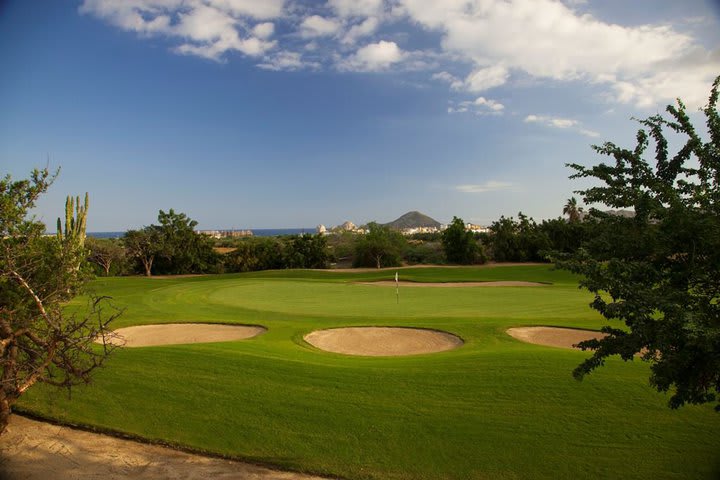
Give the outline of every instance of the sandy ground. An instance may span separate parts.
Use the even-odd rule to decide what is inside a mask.
[[[114,331],[119,337],[110,342],[130,347],[138,347],[162,345],[200,343],[222,342],[240,340],[251,338],[263,333],[267,330],[263,327],[256,326],[186,323],[181,324],[168,324],[148,325],[120,328]]]
[[[421,329],[394,327],[350,327],[321,330],[312,332],[304,337],[305,341],[320,349],[336,353],[365,356],[400,356],[439,352],[459,348],[464,342],[458,337],[449,333],[425,329]]]
[[[550,284],[522,281],[497,281],[475,282],[420,282],[398,281],[399,285],[403,287],[433,287],[446,288],[469,287],[498,287],[521,286],[547,286]],[[391,286],[395,286],[396,282],[392,280],[386,281],[364,282],[358,282],[361,284],[368,285]]]
[[[105,480],[125,479],[158,480],[180,479],[189,480],[219,479],[268,480],[322,480],[318,477],[289,472],[276,471],[246,463],[188,453],[161,446],[151,445],[32,420],[13,414],[7,431],[0,438],[0,480],[100,479]]]
[[[573,346],[582,341],[592,339],[600,339],[607,335],[603,333],[584,330],[553,327],[518,327],[508,329],[507,333],[517,339],[525,342],[555,347],[566,348],[577,348]]]

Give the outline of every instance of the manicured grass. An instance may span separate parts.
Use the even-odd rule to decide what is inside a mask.
[[[606,367],[579,383],[569,373],[588,354],[516,342],[504,333],[507,327],[521,325],[555,325],[599,329],[602,319],[587,307],[592,297],[577,289],[576,278],[542,265],[488,268],[424,268],[400,270],[401,279],[417,281],[525,280],[552,283],[543,287],[444,288],[401,288],[399,305],[395,303],[395,288],[358,285],[353,282],[394,278],[394,271],[358,273],[290,271],[175,279],[114,278],[95,281],[96,292],[113,296],[116,304],[128,308],[116,326],[185,321],[262,324],[270,330],[253,340],[211,344],[124,349],[113,356],[91,386],[74,389],[71,400],[46,386],[35,387],[19,402],[22,409],[64,421],[85,424],[287,468],[354,479],[396,479],[717,478],[720,473],[720,416],[709,407],[688,407],[675,411],[666,408],[667,398],[647,386],[648,367],[640,362],[609,361]],[[301,336],[315,329],[349,325],[401,325],[442,329],[461,336],[467,343],[457,350],[437,354],[394,358],[364,358],[325,353],[306,344]]]

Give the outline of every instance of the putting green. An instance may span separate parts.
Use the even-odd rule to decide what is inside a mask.
[[[641,361],[623,362],[616,358],[580,383],[570,373],[589,353],[524,343],[505,333],[511,327],[552,326],[599,330],[604,321],[588,307],[593,297],[577,288],[576,278],[545,265],[489,268],[430,268],[401,270],[401,280],[441,282],[527,281],[551,284],[546,286],[475,288],[401,288],[398,303],[394,289],[358,284],[393,279],[394,271],[351,273],[340,272],[282,271],[156,280],[140,278],[102,278],[92,284],[96,294],[110,295],[117,306],[127,308],[113,328],[184,321],[267,326],[264,334],[243,341],[121,349],[112,356],[90,384],[73,390],[72,399],[45,385],[34,386],[19,402],[20,409],[66,422],[126,433],[144,438],[288,469],[350,479],[550,479],[611,478],[716,479],[720,473],[720,417],[708,405],[669,410],[666,396],[648,386],[649,367]],[[302,339],[316,330],[366,326],[407,327],[445,331],[464,340],[462,348],[425,355],[389,357],[350,356],[318,350]],[[79,308],[84,302],[79,298],[70,308]]]

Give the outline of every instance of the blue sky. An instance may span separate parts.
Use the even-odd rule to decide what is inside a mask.
[[[653,115],[679,95],[693,111],[705,103],[713,78],[720,73],[720,7],[717,1],[527,1],[332,0],[311,2],[289,0],[88,0],[43,2],[9,1],[0,4],[0,171],[24,179],[33,167],[62,167],[59,178],[39,204],[36,215],[52,226],[68,194],[90,193],[89,231],[124,230],[156,222],[158,209],[184,211],[204,228],[273,228],[389,221],[410,210],[419,210],[445,223],[455,215],[482,225],[521,211],[537,219],[559,217],[564,203],[582,183],[568,179],[567,162],[591,164],[601,161],[589,146],[608,140],[631,147],[637,126],[629,118]]]

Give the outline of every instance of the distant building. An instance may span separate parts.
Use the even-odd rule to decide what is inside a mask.
[[[487,233],[491,230],[487,227],[470,223],[466,223],[466,230],[475,233]]]
[[[356,225],[349,221],[345,221],[341,226],[340,224],[339,229],[347,231],[353,231],[357,230],[357,229]]]
[[[226,238],[237,238],[253,236],[253,232],[250,230],[198,230],[197,233],[205,235],[215,239]]]
[[[317,226],[316,229],[317,234],[324,235],[328,234],[327,233],[327,230],[325,226],[321,224]]]

